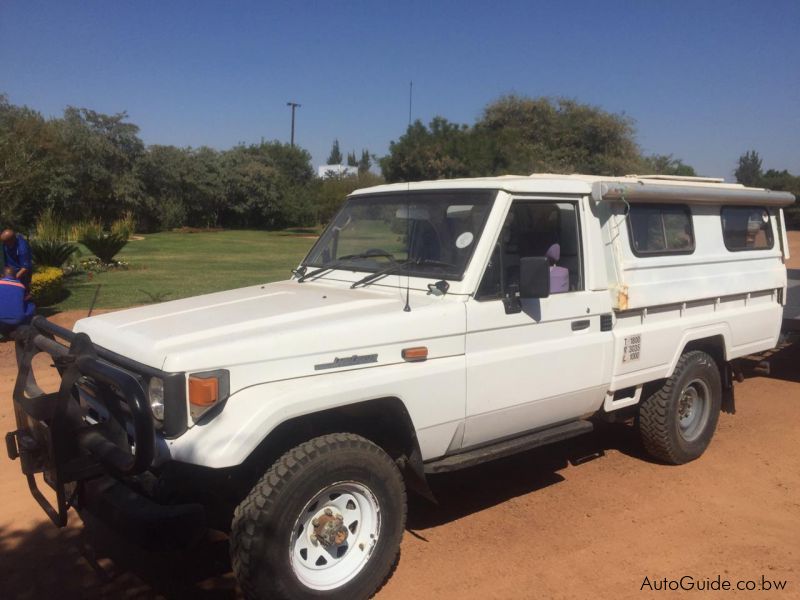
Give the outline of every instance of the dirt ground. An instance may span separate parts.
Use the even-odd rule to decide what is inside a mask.
[[[678,468],[650,462],[643,454],[633,429],[626,425],[607,425],[588,436],[432,480],[438,506],[412,496],[399,566],[378,597],[383,600],[442,598],[640,598],[645,577],[651,581],[682,578],[736,580],[787,580],[785,592],[765,591],[754,596],[800,599],[800,340],[760,357],[770,360],[769,375],[753,360],[748,362],[745,382],[736,385],[736,415],[722,414],[714,441],[702,459]],[[0,598],[235,598],[239,596],[227,556],[226,539],[212,536],[193,552],[179,554],[146,554],[115,540],[84,535],[75,514],[63,531],[50,524],[28,491],[18,465],[2,454],[0,467]],[[10,398],[15,371],[12,345],[0,343],[0,434],[15,428]],[[800,235],[792,235],[793,268],[800,268]],[[53,319],[68,327],[80,313],[62,313]]]
[[[788,234],[790,257],[786,264],[788,269],[800,269],[800,231],[790,231]]]

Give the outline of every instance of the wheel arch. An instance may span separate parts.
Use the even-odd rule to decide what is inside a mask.
[[[729,346],[727,332],[720,331],[716,334],[691,336],[684,340],[682,346],[672,362],[668,377],[672,375],[681,356],[695,350],[704,352],[713,358],[718,368],[722,384],[722,393],[721,404],[723,412],[735,414],[735,401],[733,387],[733,371],[728,358],[728,350]]]
[[[694,350],[703,351],[712,356],[720,369],[722,374],[728,359],[730,344],[727,324],[720,324],[719,326],[686,331],[681,341],[677,347],[670,364],[666,377],[671,377],[682,355]]]
[[[433,498],[425,476],[419,444],[411,415],[401,399],[395,396],[386,396],[344,405],[286,419],[269,432],[244,461],[243,467],[259,476],[285,452],[303,442],[318,436],[333,433],[353,433],[368,439],[383,449],[398,465],[409,487],[429,499]]]
[[[727,352],[725,340],[723,334],[718,334],[712,336],[696,339],[686,342],[680,354],[682,355],[695,350],[702,351],[712,356],[720,369],[727,363]]]

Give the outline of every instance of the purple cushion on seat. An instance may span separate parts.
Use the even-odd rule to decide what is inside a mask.
[[[556,266],[550,266],[550,293],[561,293],[569,291],[569,272],[567,268]]]
[[[561,293],[569,291],[569,270],[563,267],[555,266],[560,258],[560,245],[556,243],[550,246],[545,254],[550,263],[550,293]]]

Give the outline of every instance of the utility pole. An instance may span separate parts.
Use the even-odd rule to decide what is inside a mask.
[[[413,87],[413,81],[410,81],[409,88],[409,107],[408,124],[410,128],[412,116],[412,109]]]
[[[290,106],[292,111],[291,126],[291,146],[294,147],[295,129],[295,112],[296,108],[301,107],[301,104],[294,102],[287,102],[287,106]]]

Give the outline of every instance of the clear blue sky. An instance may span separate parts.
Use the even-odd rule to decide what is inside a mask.
[[[639,142],[645,152],[672,154],[695,166],[702,174],[730,177],[739,154],[756,148],[767,167],[800,171],[800,0],[687,1],[435,2],[287,2],[119,1],[89,2],[0,0],[0,92],[51,117],[70,104],[109,113],[127,111],[146,143],[226,148],[238,142],[257,142],[262,138],[288,141],[290,118],[287,100],[299,101],[296,140],[312,153],[315,165],[324,161],[335,136],[345,152],[363,148],[382,155],[407,126],[409,80],[414,82],[413,116],[426,122],[437,114],[458,122],[473,123],[487,103],[508,91],[531,96],[566,96],[635,118]]]

